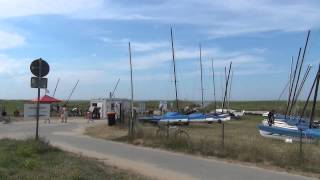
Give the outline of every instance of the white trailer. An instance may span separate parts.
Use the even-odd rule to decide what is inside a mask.
[[[117,115],[118,116],[120,115],[120,111],[125,112],[130,110],[130,103],[131,101],[127,99],[113,98],[112,99],[108,98],[105,98],[101,99],[94,99],[90,100],[90,109],[92,109],[95,107],[99,108],[100,114],[101,119],[106,119],[107,117],[107,113],[110,112],[115,112]]]

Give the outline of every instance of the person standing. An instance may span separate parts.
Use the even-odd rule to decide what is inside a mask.
[[[271,110],[268,114],[268,122],[269,126],[272,126],[274,123],[274,118],[275,120],[274,114],[275,116],[275,110]]]
[[[68,110],[66,105],[64,105],[61,111],[61,123],[67,123],[68,114]]]

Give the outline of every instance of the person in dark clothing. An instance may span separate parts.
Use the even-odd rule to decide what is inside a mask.
[[[271,125],[275,123],[274,122],[275,117],[274,119],[275,110],[271,110],[268,114],[268,122],[269,126],[273,126]]]

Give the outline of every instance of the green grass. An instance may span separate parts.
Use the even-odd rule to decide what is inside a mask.
[[[0,142],[0,179],[18,180],[22,179],[27,180],[47,180],[51,179],[60,180],[87,180],[122,179],[146,179],[146,178],[136,174],[117,169],[116,167],[107,166],[102,163],[95,160],[64,152],[51,146],[46,141],[36,141],[31,139],[25,140],[20,140],[2,139]]]
[[[299,143],[288,144],[283,141],[279,140],[265,138],[260,135],[257,129],[257,125],[262,121],[262,116],[249,116],[249,115],[240,120],[229,121],[225,123],[225,137],[224,146],[222,146],[222,125],[217,123],[209,125],[208,124],[198,125],[192,125],[182,128],[190,135],[190,140],[185,137],[178,138],[174,138],[175,129],[171,129],[169,138],[168,140],[164,132],[162,136],[156,135],[157,127],[145,124],[139,124],[136,129],[135,140],[132,141],[126,136],[116,138],[112,138],[112,140],[136,144],[149,147],[167,149],[173,151],[181,152],[205,156],[212,156],[225,159],[256,164],[259,166],[266,167],[280,168],[292,172],[308,175],[312,175],[320,178],[320,145],[319,141],[314,144],[303,144],[303,152],[302,157],[300,156]]]
[[[230,103],[232,109],[242,110],[255,111],[259,110],[262,111],[269,111],[274,108],[277,112],[284,112],[286,108],[286,101],[233,101]],[[0,107],[5,107],[9,115],[13,115],[13,113],[16,109],[23,113],[23,109],[24,103],[29,102],[26,100],[0,100]],[[69,110],[74,107],[79,107],[83,110],[87,110],[89,107],[89,100],[73,100],[68,103]],[[159,107],[159,101],[153,100],[146,101],[146,110],[157,110]],[[186,106],[194,107],[197,105],[191,101],[179,101],[181,109]],[[296,114],[300,114],[300,112],[304,105],[304,102],[297,102],[298,106]],[[209,106],[203,111],[208,112],[214,109],[214,104],[209,104]],[[307,116],[311,109],[312,102],[310,102],[306,112]],[[168,107],[170,107],[171,102],[175,108],[175,103],[174,101],[168,101]],[[221,102],[217,102],[217,108],[221,108]],[[316,116],[320,117],[320,111],[316,112]],[[138,101],[136,101],[134,105],[138,108]],[[320,102],[317,102],[317,107],[320,107]],[[59,104],[62,106],[63,102]]]

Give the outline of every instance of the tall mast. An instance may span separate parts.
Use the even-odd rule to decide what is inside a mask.
[[[294,110],[299,96],[303,88],[309,74],[312,67],[310,64],[307,68],[307,69],[304,75],[299,87],[297,92],[296,95],[292,101],[291,109]]]
[[[300,76],[303,64],[306,51],[309,39],[310,33],[310,29],[308,32],[307,38],[305,44],[303,53],[300,65],[297,79],[293,95],[293,102],[296,97],[297,90],[300,78]],[[290,115],[293,107],[293,104],[291,104],[291,106],[289,110],[289,113]]]
[[[293,76],[293,64],[294,58],[292,55],[291,60],[291,64],[290,68],[291,66],[290,70],[289,85],[289,94],[291,92],[293,83],[292,84]]]
[[[203,78],[202,63],[202,53],[201,44],[199,45],[200,55],[199,53],[200,57],[199,60],[200,58],[200,66],[201,80],[201,96],[202,99],[201,104],[203,109],[204,107],[204,100],[203,85]]]
[[[317,74],[316,88],[314,92],[314,96],[312,109],[310,117],[309,128],[312,128],[313,127],[313,123],[315,112],[317,98],[319,85],[320,75],[320,69],[319,67]]]
[[[60,81],[60,78],[58,78],[54,91],[53,96],[51,97],[55,97],[55,95],[58,85]]]
[[[120,81],[120,77],[117,81],[115,86],[114,87],[113,91],[111,92],[110,93],[110,98],[111,100],[114,96],[116,90]]]
[[[298,68],[299,61],[301,52],[301,48],[299,48],[298,58],[297,59],[295,68],[293,77],[291,87],[289,92],[287,105],[285,113],[285,119],[288,114],[288,112],[291,102],[291,97],[294,84],[297,70]]]
[[[290,94],[292,81],[293,66],[293,57],[291,57],[291,64],[290,69],[289,80],[285,86],[278,99],[279,102],[281,99],[281,98],[287,89],[288,85],[289,86],[288,91]]]
[[[133,134],[133,120],[134,116],[133,105],[133,79],[132,64],[131,46],[130,41],[129,43],[129,58],[130,68],[130,72],[131,88],[131,115],[129,129],[129,133],[131,136],[132,138]]]
[[[68,104],[77,86],[78,86],[79,81],[78,79],[70,94],[69,95],[68,100],[67,98],[66,104]]]
[[[216,103],[216,91],[215,87],[216,89],[215,84],[215,77],[214,72],[213,59],[212,60],[212,72],[213,86],[214,90],[213,88],[214,92],[213,91],[214,95],[213,93],[214,97],[214,109],[216,113],[216,107],[217,109],[216,105],[217,101]]]
[[[176,71],[175,55],[174,47],[173,34],[172,27],[171,29],[171,39],[172,55],[173,62],[174,72],[174,78],[175,90],[176,106],[176,110],[179,111],[179,106],[178,95],[177,86]]]
[[[232,66],[232,62],[230,62],[229,70],[228,71],[228,75],[226,81],[225,91],[222,108],[223,110],[225,107],[225,103],[227,99],[228,90],[229,82],[230,74]]]
[[[228,99],[228,109],[231,109],[230,106],[231,108],[230,103],[231,97],[231,93],[233,78],[233,69],[231,72],[230,85],[229,86]]]
[[[318,74],[320,69],[320,65],[319,63],[318,71],[316,76],[314,80],[310,91],[306,101],[303,109],[300,116],[300,120],[304,117],[304,113],[305,113],[307,106],[309,102],[309,100],[313,91],[315,85],[318,79]]]

